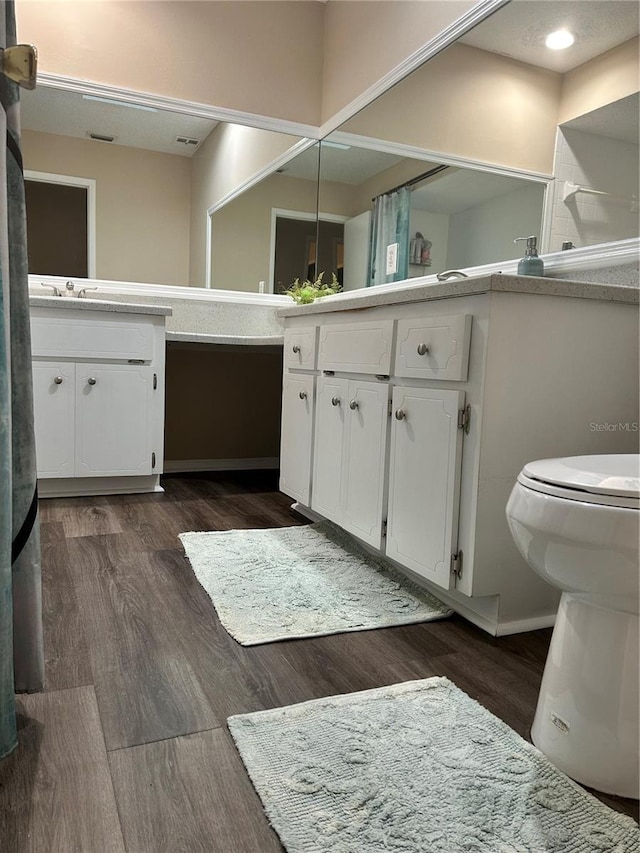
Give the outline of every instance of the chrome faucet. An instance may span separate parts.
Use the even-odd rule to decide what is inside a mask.
[[[448,280],[452,278],[468,278],[467,274],[458,270],[448,270],[437,274],[437,280],[443,282]]]
[[[41,283],[40,286],[47,288],[51,288],[53,292],[52,296],[58,297],[62,296],[62,293],[57,286],[49,284]]]

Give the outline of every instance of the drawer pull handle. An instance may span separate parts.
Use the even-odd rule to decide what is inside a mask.
[[[298,396],[299,396],[300,399],[303,400],[307,399],[307,392],[305,391],[300,391]]]
[[[395,411],[395,418],[399,421],[400,421],[406,418],[406,412],[401,408]]]
[[[341,401],[339,397],[335,396],[331,398],[331,405],[335,407],[340,405]]]
[[[298,344],[294,344],[292,348],[293,353],[297,354],[300,353],[300,347]]]
[[[98,381],[93,377],[89,377],[87,381],[90,386],[92,386],[96,385],[96,381]]]
[[[423,356],[429,354],[429,347],[428,345],[424,343],[420,343],[417,348],[417,351],[420,356]]]
[[[359,407],[358,400],[354,399],[350,401],[349,406],[352,411],[356,411]]]
[[[59,376],[56,376],[53,381],[54,381],[54,384],[59,385],[63,383],[63,377]]]

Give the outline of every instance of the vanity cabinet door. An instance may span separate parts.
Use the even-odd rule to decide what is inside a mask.
[[[458,411],[464,407],[464,392],[459,391],[404,387],[395,387],[393,392],[388,520],[386,551],[388,556],[435,584],[446,589],[452,588],[451,557],[457,550],[458,513],[463,430],[458,428]]]
[[[342,494],[343,492],[342,527],[377,549],[381,548],[384,502],[384,487],[388,416],[389,384],[367,381],[350,381],[346,413]]]
[[[33,361],[33,395],[37,474],[38,478],[56,478],[73,476],[74,470],[75,414],[75,364]]]
[[[311,508],[340,525],[341,496],[345,417],[349,414],[349,380],[321,377],[318,381],[313,472],[313,481]]]
[[[314,376],[295,374],[285,374],[283,386],[281,445],[280,474],[280,487],[281,491],[303,504],[309,507],[310,493],[312,436],[313,430]]]
[[[100,364],[78,363],[76,370],[76,435],[75,476],[147,475],[152,473],[151,420],[150,414],[153,379],[153,371],[149,365]]]

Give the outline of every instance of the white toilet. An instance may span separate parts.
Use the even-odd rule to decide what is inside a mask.
[[[533,570],[562,593],[531,734],[534,744],[560,769],[582,784],[604,792],[632,798],[639,797],[639,616],[640,454],[587,456],[540,460],[525,465],[511,493],[506,510],[509,526],[517,547]]]

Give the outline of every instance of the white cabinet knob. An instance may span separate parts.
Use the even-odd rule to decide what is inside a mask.
[[[357,410],[359,406],[358,401],[354,399],[350,401],[349,406],[351,410]]]
[[[63,377],[59,376],[56,376],[53,381],[54,381],[54,384],[59,385],[63,383]]]
[[[402,409],[401,408],[395,411],[395,418],[399,421],[400,421],[406,418],[406,412]]]
[[[424,343],[420,343],[417,348],[417,350],[418,354],[422,356],[428,354],[429,352],[429,347],[428,345]]]
[[[340,405],[340,398],[336,396],[333,396],[331,400],[331,405],[335,407]]]
[[[98,381],[93,377],[89,377],[87,381],[90,386],[92,386],[96,385],[96,381]]]

